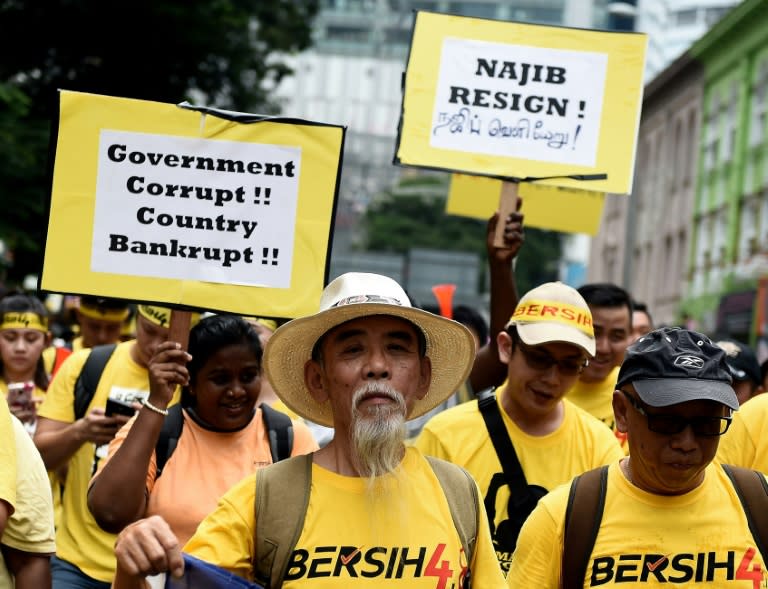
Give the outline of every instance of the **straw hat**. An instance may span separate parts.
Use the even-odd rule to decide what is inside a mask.
[[[310,394],[304,382],[304,366],[310,358],[313,347],[322,336],[334,327],[357,318],[384,315],[402,318],[411,322],[423,332],[426,340],[426,355],[431,359],[432,377],[429,392],[423,399],[416,401],[409,419],[422,415],[444,401],[458,389],[468,376],[474,359],[474,342],[470,331],[459,323],[411,306],[410,300],[400,285],[388,277],[366,273],[347,273],[333,280],[322,292],[319,312],[310,316],[292,320],[276,330],[267,344],[263,363],[266,376],[278,396],[289,408],[308,420],[333,428],[333,416],[329,402],[317,403]]]

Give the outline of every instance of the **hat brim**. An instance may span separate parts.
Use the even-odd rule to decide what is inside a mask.
[[[532,346],[558,342],[566,343],[575,345],[579,347],[591,357],[595,356],[595,340],[578,329],[559,324],[545,323],[523,323],[511,322],[516,326],[518,334],[524,343]]]
[[[330,402],[318,403],[310,394],[304,382],[304,366],[311,357],[312,350],[317,341],[332,328],[354,319],[378,315],[397,317],[410,321],[423,332],[426,340],[426,355],[431,359],[432,375],[429,391],[424,398],[416,401],[407,420],[421,416],[449,398],[464,382],[470,373],[475,354],[475,343],[470,331],[461,323],[415,308],[379,303],[356,303],[330,308],[315,315],[292,320],[276,330],[267,343],[264,355],[264,372],[278,397],[292,410],[302,417],[320,425],[334,427]]]
[[[700,400],[710,400],[718,402],[734,410],[738,410],[739,403],[734,390],[730,384],[723,381],[688,378],[659,378],[636,380],[631,383],[643,403],[652,407],[665,407],[684,402]]]

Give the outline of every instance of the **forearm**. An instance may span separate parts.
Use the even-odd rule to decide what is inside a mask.
[[[92,482],[88,494],[88,506],[99,526],[112,533],[118,533],[128,524],[144,516],[147,502],[146,486],[147,472],[163,423],[163,416],[146,409],[142,409],[119,448],[109,458]]]
[[[2,546],[2,553],[8,569],[13,574],[15,582],[14,587],[17,589],[33,589],[50,588],[52,585],[50,566],[50,554],[42,553],[43,554],[26,552],[4,546]]]
[[[476,356],[469,379],[473,391],[477,393],[490,387],[499,386],[507,376],[506,366],[499,358],[497,346],[497,336],[505,327],[517,304],[518,296],[512,264],[495,262],[490,265],[491,276],[490,285],[490,335],[489,342],[479,350]]]
[[[45,419],[40,419],[34,438],[34,442],[45,464],[47,470],[55,471],[64,467],[70,459],[86,441],[82,426],[82,420],[53,429],[47,428]]]

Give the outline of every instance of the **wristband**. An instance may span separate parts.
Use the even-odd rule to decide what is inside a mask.
[[[162,409],[155,406],[148,401],[148,399],[142,399],[141,402],[142,406],[147,408],[153,412],[167,417],[169,413],[167,409]]]

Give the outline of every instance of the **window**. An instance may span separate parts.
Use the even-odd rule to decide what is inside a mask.
[[[496,15],[497,4],[492,2],[451,2],[449,5],[448,12],[465,16],[485,18],[494,18]]]
[[[752,89],[752,97],[750,111],[750,129],[749,144],[751,148],[759,145],[764,141],[768,119],[768,57],[764,57],[759,66],[755,68],[756,73]]]
[[[693,25],[697,23],[697,18],[698,8],[691,8],[677,11],[674,14],[674,18],[676,26],[686,26]]]

